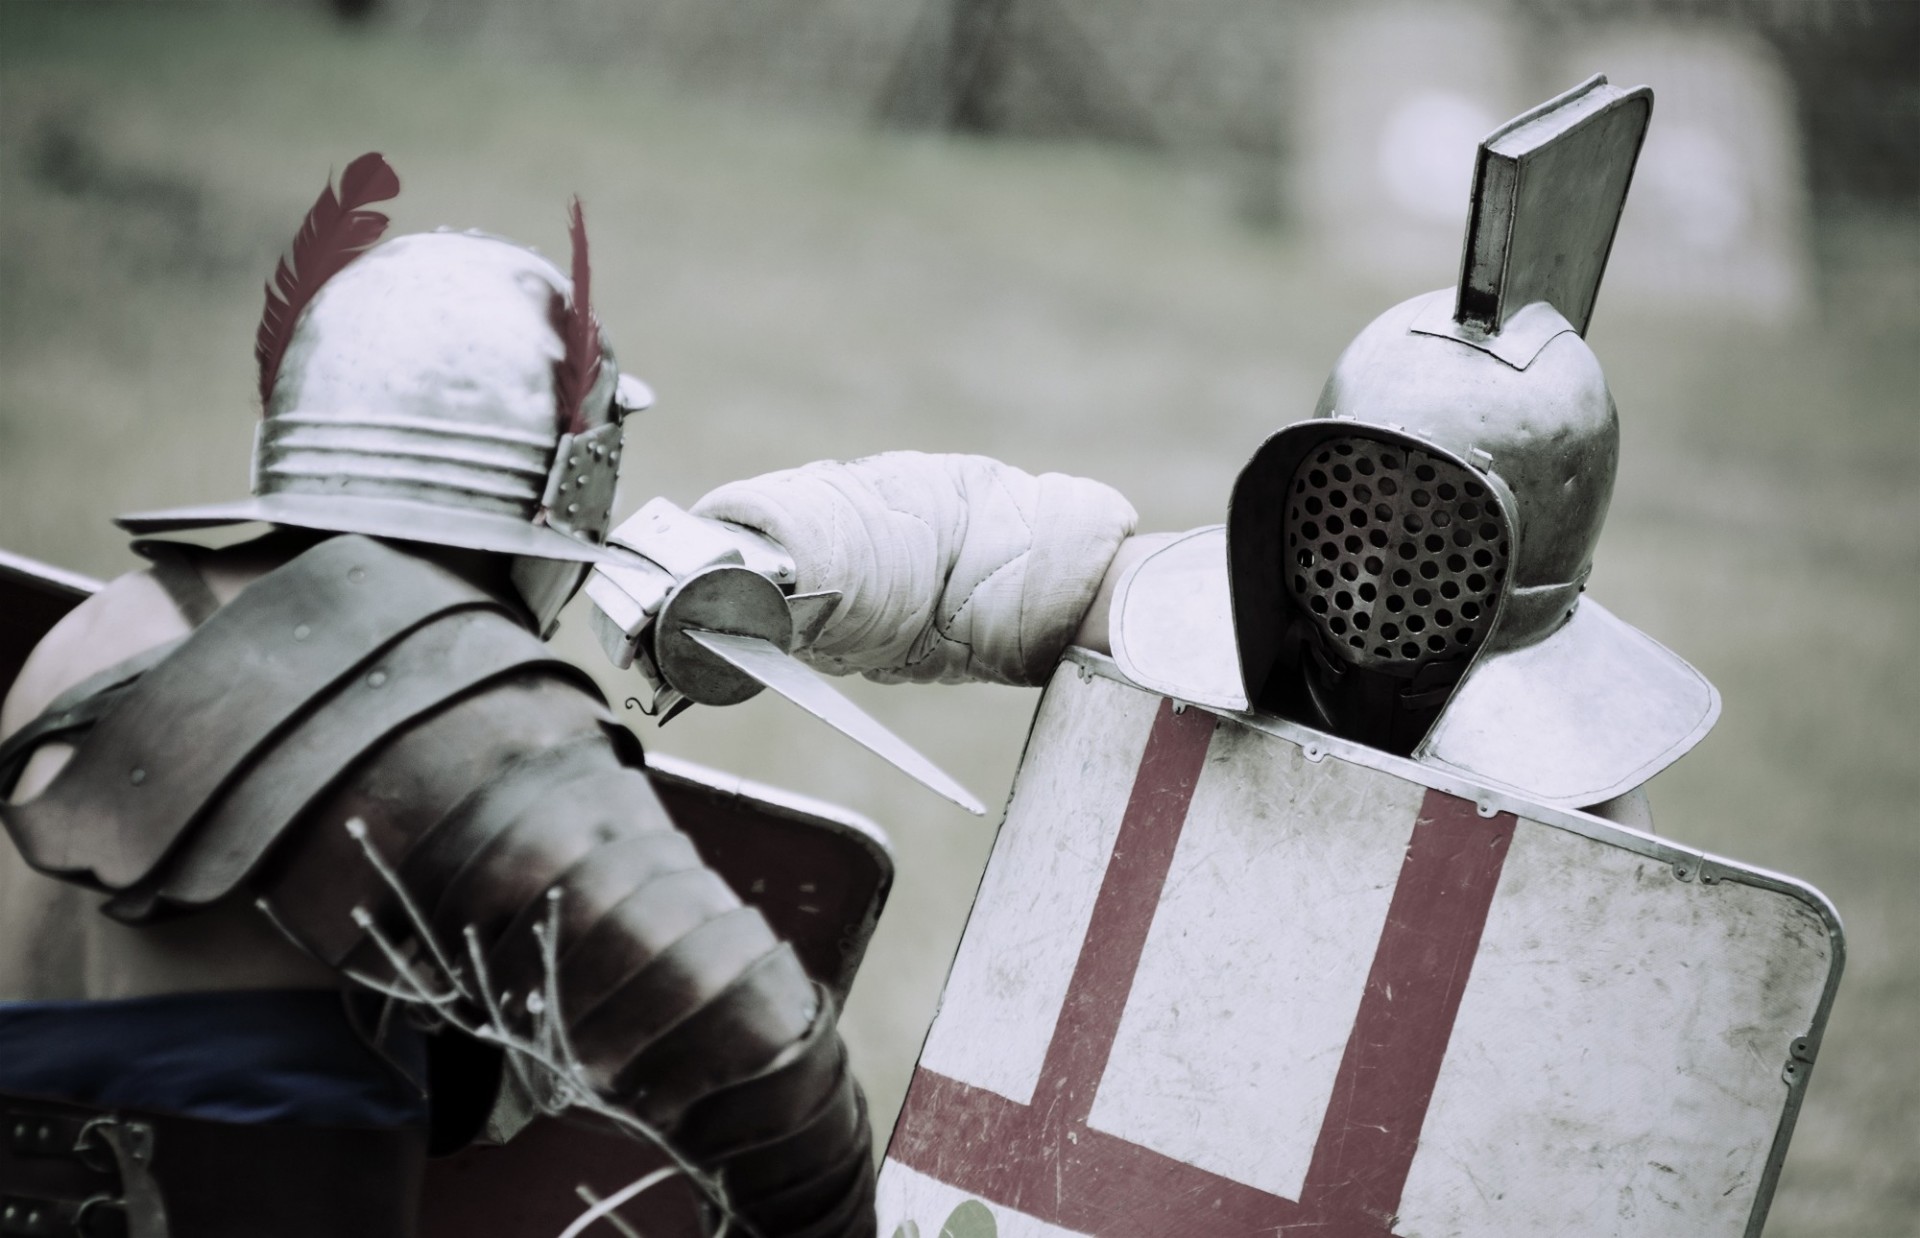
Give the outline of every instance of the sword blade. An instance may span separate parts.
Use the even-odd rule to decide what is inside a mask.
[[[687,628],[686,637],[863,746],[939,794],[978,816],[986,815],[986,807],[953,778],[858,707],[808,667],[762,638]]]

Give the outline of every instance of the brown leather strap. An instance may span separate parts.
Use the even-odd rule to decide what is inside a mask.
[[[112,1113],[92,1106],[0,1093],[0,1111],[8,1127],[79,1129],[99,1118],[143,1123],[152,1129],[152,1176],[164,1201],[169,1238],[340,1238],[412,1238],[424,1156],[424,1131],[231,1124],[157,1113],[126,1111]],[[116,1196],[124,1187],[106,1161],[24,1151],[10,1138],[0,1140],[0,1196],[74,1205],[88,1198]],[[62,1238],[86,1232],[68,1228]]]
[[[277,733],[306,712],[325,689],[430,618],[461,608],[500,605],[477,587],[438,567],[362,536],[332,537],[257,581],[198,629],[176,652],[145,674],[124,701],[93,727],[51,786],[31,802],[0,807],[29,864],[46,871],[119,891],[153,871],[219,790]]]
[[[206,582],[196,560],[206,552],[200,548],[179,543],[142,540],[133,547],[153,564],[151,572],[190,627],[196,628],[206,622],[220,607],[218,599]]]

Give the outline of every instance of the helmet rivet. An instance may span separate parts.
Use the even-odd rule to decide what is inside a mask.
[[[369,674],[366,681],[369,686],[377,689],[384,685],[388,677],[387,673],[383,670],[375,670]]]
[[[347,574],[347,578],[350,583],[358,584],[364,581],[366,574],[365,569],[361,567],[353,567]]]
[[[309,625],[303,624],[299,624],[293,630],[293,638],[297,641],[304,641],[308,639],[311,634],[311,629]]]
[[[137,786],[143,784],[146,778],[146,771],[142,768],[136,767],[130,771],[129,778],[131,784]]]
[[[580,509],[580,505],[577,503],[572,503],[568,505],[567,510],[569,514],[577,513]]]

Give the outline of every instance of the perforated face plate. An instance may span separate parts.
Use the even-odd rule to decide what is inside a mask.
[[[1501,514],[1482,480],[1449,459],[1360,436],[1326,440],[1303,460],[1291,481],[1284,542],[1291,596],[1320,630],[1327,647],[1355,666],[1406,673],[1427,664],[1468,656],[1483,643],[1505,581],[1510,547]]]

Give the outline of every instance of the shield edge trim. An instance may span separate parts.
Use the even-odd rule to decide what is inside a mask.
[[[70,594],[76,605],[103,587],[103,582],[80,573],[69,571],[29,557],[0,549],[0,577],[15,578],[53,585],[57,590]]]
[[[1832,960],[1807,1033],[1794,1041],[1784,1070],[1787,1096],[1757,1190],[1745,1232],[1746,1238],[1761,1236],[1845,964],[1845,932],[1837,910],[1824,893],[1800,879],[1684,846],[1578,810],[1550,806],[1455,773],[1378,750],[1283,719],[1172,698],[1178,708],[1196,708],[1297,745],[1311,763],[1332,757],[1474,802],[1482,818],[1507,813],[1668,864],[1679,881],[1711,884],[1729,881],[1781,894],[1803,903],[1826,925]],[[1071,664],[1083,680],[1098,676],[1148,692],[1160,691],[1131,680],[1111,657],[1073,646],[1062,657],[1062,671]]]

